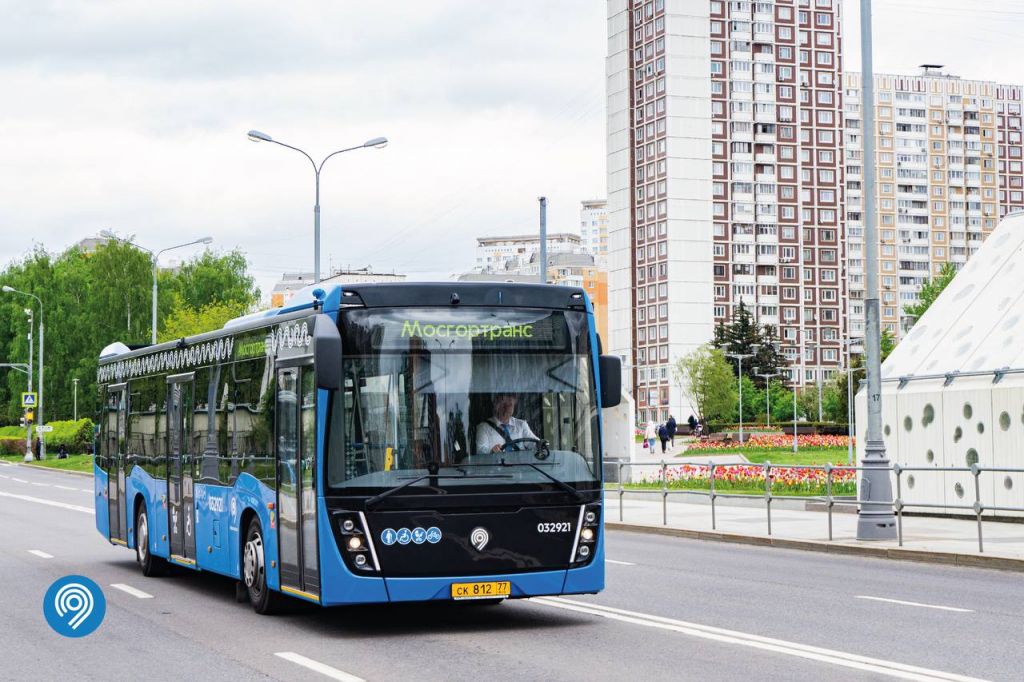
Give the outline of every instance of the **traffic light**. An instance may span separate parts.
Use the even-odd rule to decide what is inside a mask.
[[[24,416],[22,416],[19,420],[19,424],[22,428],[26,427],[26,420]]]
[[[28,410],[25,414],[25,419],[28,423],[32,423],[34,419],[34,413],[32,410]]]

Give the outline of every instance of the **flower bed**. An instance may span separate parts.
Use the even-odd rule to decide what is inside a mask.
[[[793,437],[781,434],[756,434],[751,436],[742,444],[736,441],[702,441],[686,451],[695,454],[705,450],[762,450],[776,448],[782,450],[792,449]],[[846,448],[848,444],[848,436],[822,435],[797,435],[798,447],[805,448]]]
[[[809,469],[783,465],[770,468],[772,492],[779,495],[824,496],[827,489],[827,475],[823,469]],[[763,466],[743,465],[715,465],[715,492],[765,493],[765,470]],[[682,465],[665,469],[665,475],[668,489],[710,490],[710,467],[706,465]],[[832,495],[853,495],[856,491],[856,472],[851,470],[833,470],[832,477]],[[662,469],[644,471],[637,483],[645,487],[662,487]]]

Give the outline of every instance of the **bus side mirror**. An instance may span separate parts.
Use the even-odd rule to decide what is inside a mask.
[[[342,364],[342,346],[340,334],[337,324],[328,316],[323,314],[317,314],[313,328],[313,342],[314,368],[317,387],[321,389],[334,390],[341,388]]]
[[[617,406],[621,399],[621,377],[622,373],[621,360],[618,356],[602,355],[599,358],[599,367],[601,391],[601,408],[608,408]]]

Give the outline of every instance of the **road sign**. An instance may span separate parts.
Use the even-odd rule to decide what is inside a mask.
[[[53,425],[37,425],[36,429],[37,433],[48,433],[53,431]]]
[[[37,399],[37,393],[33,392],[21,392],[22,400],[21,406],[26,408],[31,407],[36,407],[38,402]]]

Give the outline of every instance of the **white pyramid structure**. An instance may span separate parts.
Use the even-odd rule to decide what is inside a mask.
[[[1006,217],[882,365],[882,400],[883,435],[889,460],[906,467],[922,467],[930,470],[903,473],[900,497],[907,503],[941,504],[947,513],[973,514],[971,508],[979,498],[988,515],[1023,515],[991,507],[1024,507],[1024,473],[981,471],[976,494],[974,476],[969,472],[930,471],[947,467],[1024,468],[1024,213]],[[856,399],[858,452],[862,450],[866,428],[865,391],[861,390]]]

